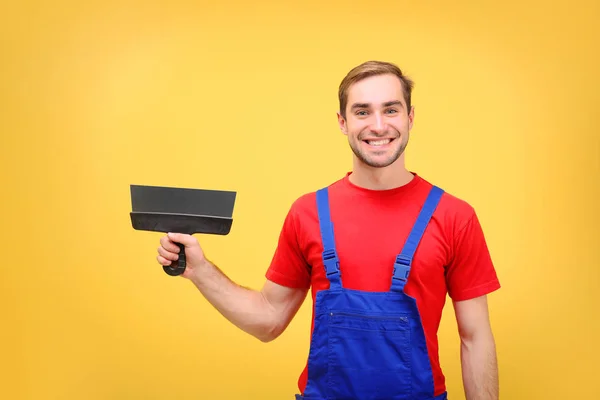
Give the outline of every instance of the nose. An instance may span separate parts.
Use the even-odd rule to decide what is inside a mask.
[[[384,118],[381,114],[381,113],[378,112],[373,114],[375,118],[371,127],[372,132],[378,134],[384,133],[386,130],[386,126]]]

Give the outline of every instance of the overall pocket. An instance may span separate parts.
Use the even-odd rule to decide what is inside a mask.
[[[410,399],[411,389],[411,339],[410,322],[407,316],[376,315],[333,311],[329,314],[328,374],[329,398],[340,399]]]

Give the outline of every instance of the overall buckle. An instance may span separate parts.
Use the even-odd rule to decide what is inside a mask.
[[[339,273],[339,260],[336,251],[333,249],[323,250],[323,261],[325,268],[326,275],[328,276]]]
[[[406,281],[408,278],[412,262],[411,258],[407,257],[403,255],[398,255],[394,264],[393,279],[397,280]]]

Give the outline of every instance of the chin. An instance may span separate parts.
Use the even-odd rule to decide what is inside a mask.
[[[387,160],[376,160],[378,161],[372,160],[367,160],[367,162],[363,161],[366,165],[372,168],[374,168],[379,169],[388,167],[394,164],[397,160],[398,159],[389,159]]]
[[[372,167],[377,168],[384,168],[389,166],[395,163],[401,156],[403,152],[400,148],[394,148],[384,152],[380,152],[379,154],[373,154],[373,152],[369,152],[363,153],[359,155],[359,159],[364,163]]]
[[[357,154],[357,158],[364,164],[370,167],[377,168],[384,168],[389,166],[393,164],[400,158],[400,154],[397,152],[391,152],[379,155],[365,154]]]

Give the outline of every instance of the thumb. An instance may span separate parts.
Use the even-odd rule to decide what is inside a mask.
[[[175,233],[169,232],[167,235],[171,241],[182,244],[186,247],[190,247],[195,245],[196,244],[196,240],[191,235],[187,234]]]

